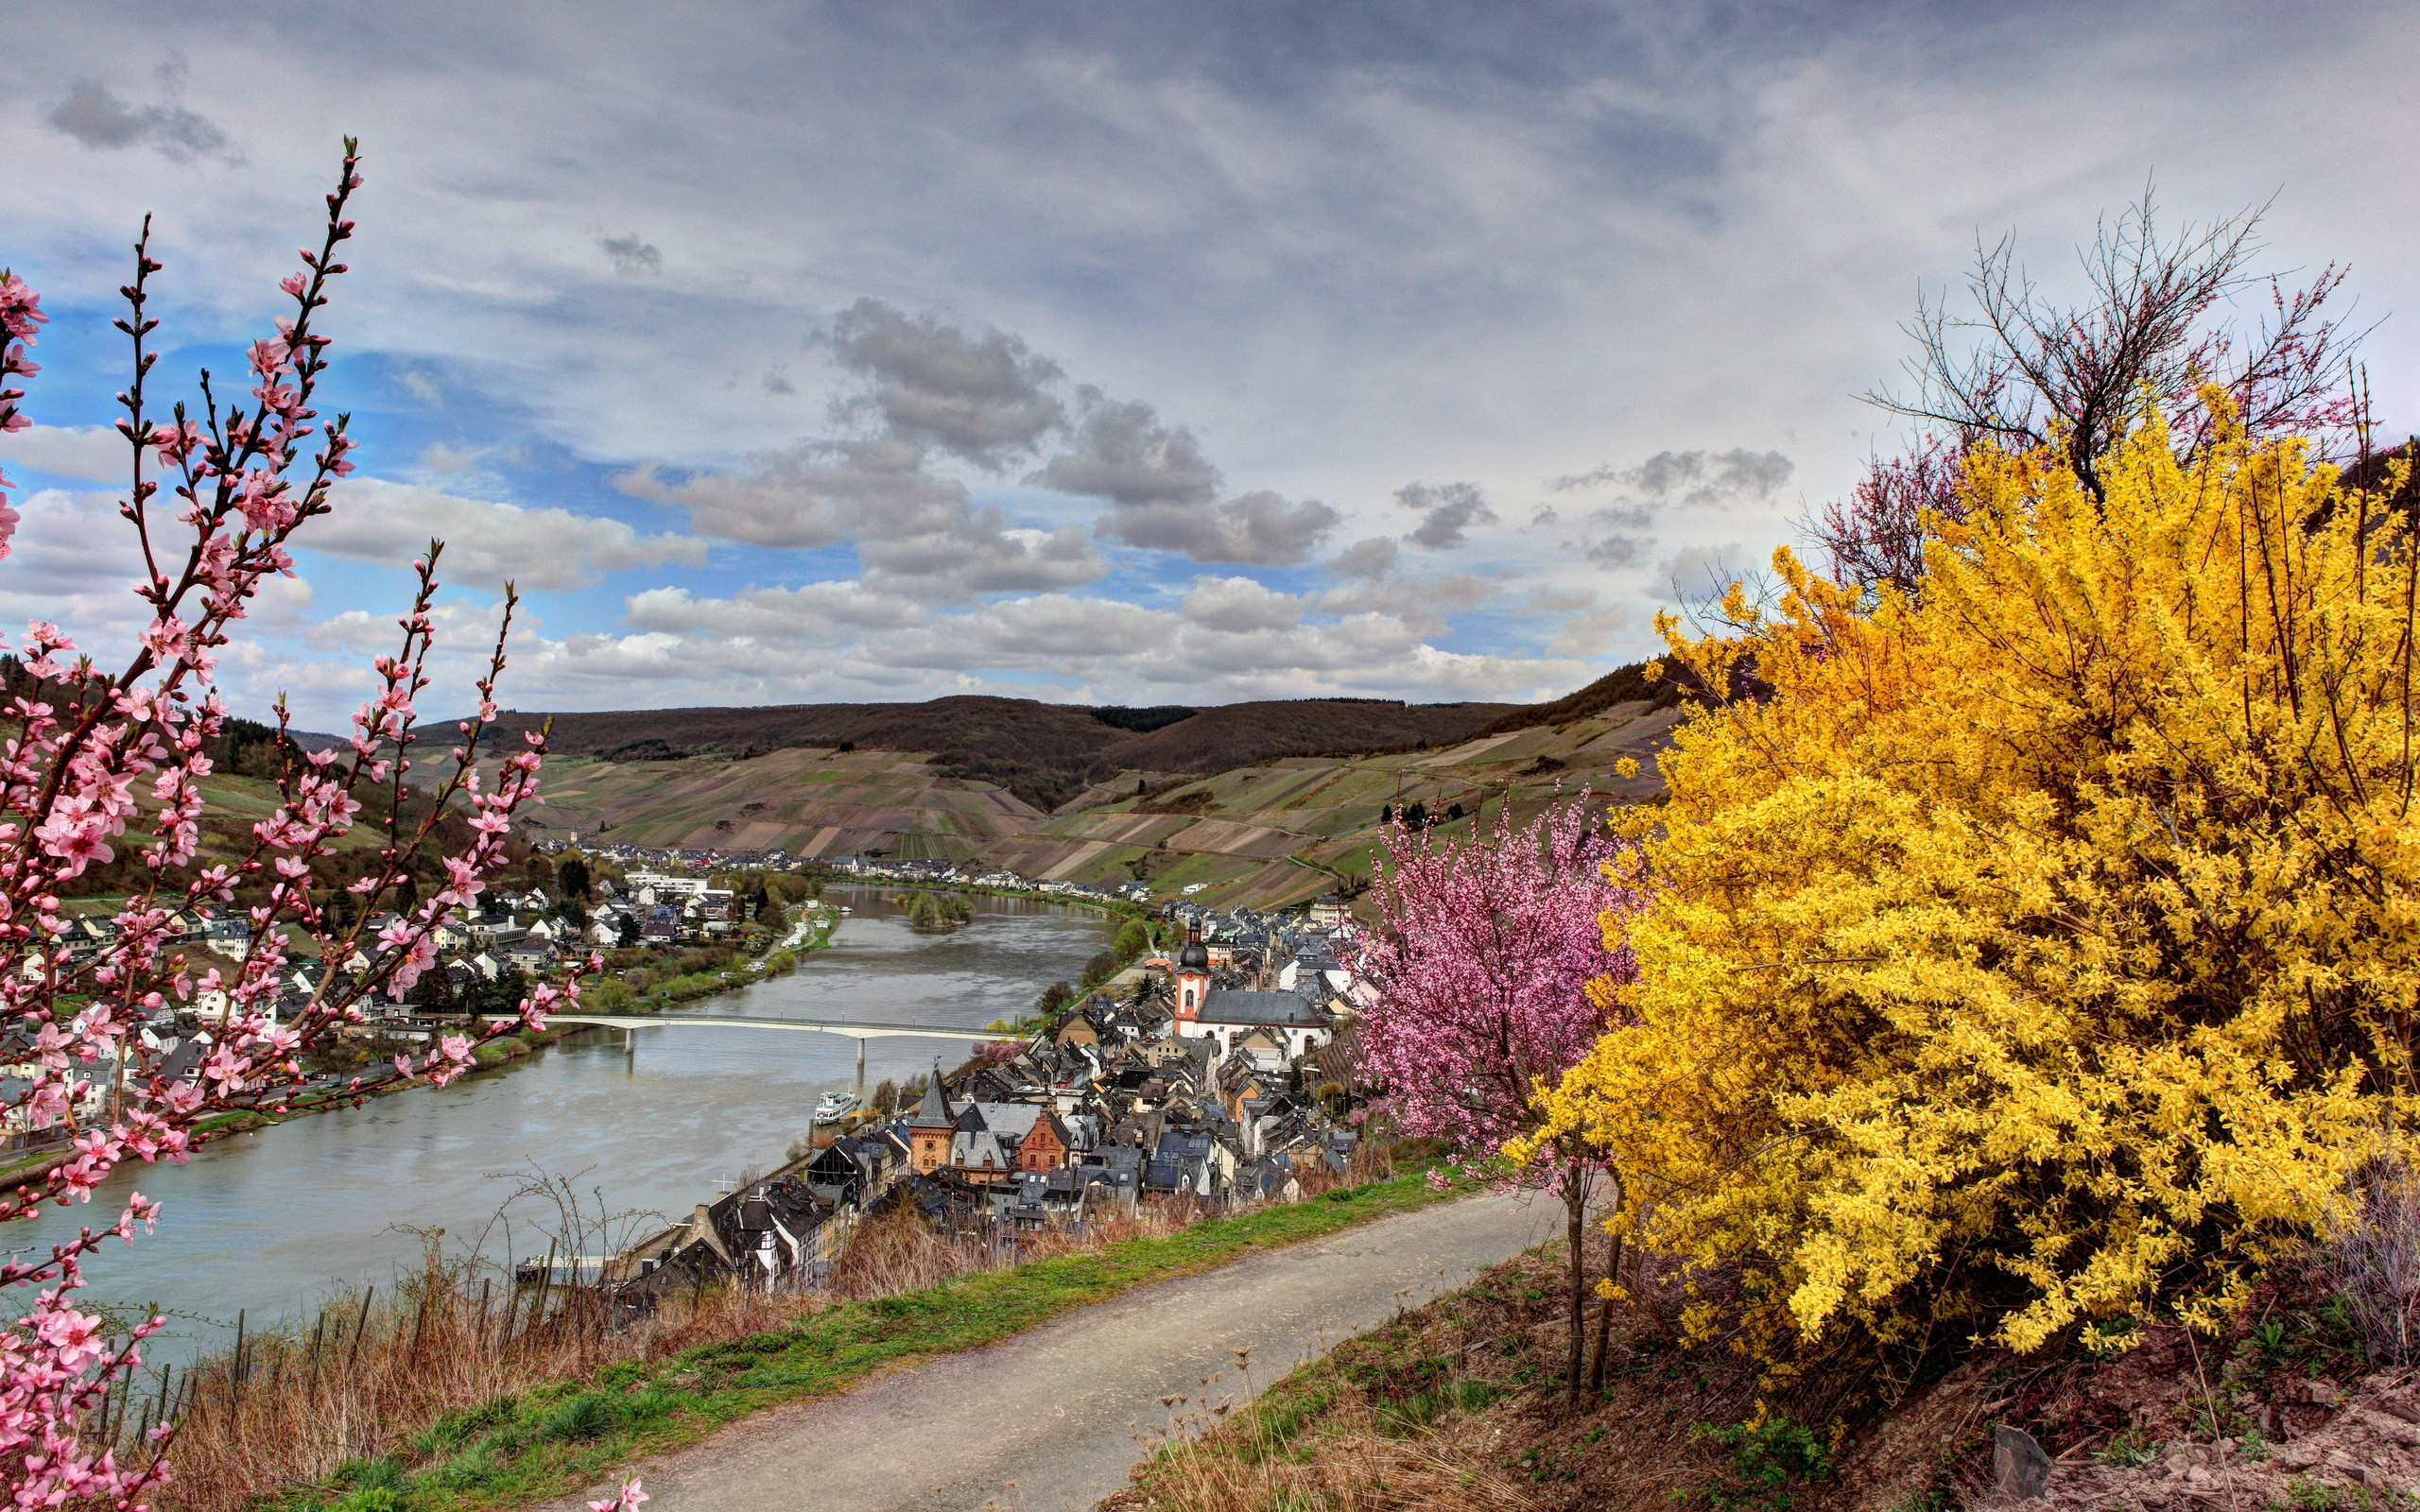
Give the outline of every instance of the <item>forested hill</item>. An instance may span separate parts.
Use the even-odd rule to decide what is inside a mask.
[[[1404,746],[1451,744],[1513,711],[1501,703],[1411,705],[1387,700],[1329,699],[1258,702],[1213,708],[1095,708],[981,696],[958,696],[914,704],[838,704],[573,713],[555,714],[551,748],[564,755],[596,755],[619,763],[723,753],[745,757],[795,747],[929,753],[948,774],[993,781],[1046,811],[1098,778],[1127,770],[1208,774],[1276,757]],[[549,716],[514,711],[500,716],[497,733],[512,739]]]

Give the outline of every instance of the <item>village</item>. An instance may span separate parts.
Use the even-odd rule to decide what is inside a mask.
[[[1281,1200],[1347,1180],[1359,1140],[1354,1099],[1357,1018],[1373,992],[1350,969],[1351,911],[1334,896],[1287,915],[1205,908],[1179,896],[1151,910],[1161,946],[976,1049],[964,1063],[867,1096],[865,1087],[799,1110],[805,1134],[783,1163],[697,1204],[691,1214],[588,1266],[523,1266],[524,1278],[597,1285],[624,1308],[648,1311],[664,1293],[725,1280],[788,1288],[815,1286],[829,1271],[861,1219],[908,1207],[952,1242],[994,1248],[1046,1228],[1080,1236],[1101,1215],[1179,1204],[1200,1214]],[[975,888],[1047,897],[1102,891],[929,862],[794,863],[785,856],[592,851],[615,876],[495,889],[478,913],[457,913],[438,928],[439,962],[419,988],[347,1029],[357,1058],[451,1031],[468,1015],[508,1014],[530,984],[561,976],[573,960],[596,953],[626,968],[591,985],[590,1004],[625,1009],[648,960],[729,959],[715,979],[741,986],[849,910],[812,892],[789,906],[765,893],[763,875],[809,869],[837,883]],[[203,976],[189,1001],[155,1012],[139,1036],[172,1079],[195,1076],[231,1004],[223,981],[254,945],[248,919],[199,909],[173,922]],[[382,917],[370,917],[347,960],[298,959],[286,968],[269,1011],[289,1018],[320,992],[330,971],[354,977],[376,971]],[[77,1117],[99,1114],[115,1087],[106,1065],[80,1083]],[[72,952],[101,949],[112,925],[87,915],[72,921],[63,941]],[[1150,890],[1139,884],[1096,901],[1142,915]],[[53,1131],[9,1128],[9,1146],[38,1155]],[[300,1094],[342,1087],[347,1065],[319,1068]],[[35,1054],[31,1042],[0,1044],[0,1074]],[[712,884],[733,874],[760,878],[754,892]]]
[[[1173,955],[1152,955],[1016,1038],[983,1043],[969,1060],[853,1116],[783,1166],[723,1194],[614,1256],[593,1279],[619,1303],[644,1312],[661,1296],[728,1279],[768,1286],[813,1286],[827,1274],[861,1218],[909,1206],[939,1232],[969,1246],[1015,1248],[1019,1236],[1054,1228],[1079,1234],[1100,1216],[1173,1204],[1203,1213],[1301,1198],[1307,1190],[1348,1180],[1360,1140],[1350,1107],[1357,1040],[1352,1023],[1370,990],[1350,970],[1346,912],[1332,899],[1287,919],[1170,904],[1164,916],[1184,937]]]

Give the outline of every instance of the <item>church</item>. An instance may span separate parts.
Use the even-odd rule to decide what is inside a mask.
[[[1211,1040],[1222,1057],[1245,1038],[1256,1036],[1282,1043],[1284,1058],[1290,1061],[1328,1043],[1333,1032],[1330,1017],[1300,993],[1292,990],[1252,990],[1214,986],[1209,952],[1196,926],[1188,928],[1187,942],[1177,958],[1173,978],[1174,1032],[1181,1037]]]

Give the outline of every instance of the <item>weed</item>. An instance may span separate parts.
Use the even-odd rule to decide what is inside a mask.
[[[2158,1457],[2160,1450],[2146,1428],[2135,1426],[2127,1429],[2114,1436],[2094,1457],[2101,1464],[2114,1467],[2130,1468],[2148,1464]]]
[[[1799,1488],[1830,1478],[1833,1471],[1827,1444],[1813,1429],[1779,1415],[1766,1415],[1728,1428],[1698,1423],[1690,1436],[1729,1450],[1725,1477],[1700,1494],[1720,1512],[1757,1509],[1761,1512],[1786,1512],[1795,1505]]]

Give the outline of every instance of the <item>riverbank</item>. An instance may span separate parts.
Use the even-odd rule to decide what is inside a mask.
[[[201,1407],[180,1453],[179,1512],[228,1512],[267,1502],[283,1512],[475,1512],[572,1493],[633,1458],[674,1451],[763,1409],[834,1394],[882,1371],[991,1344],[1153,1281],[1176,1279],[1466,1194],[1432,1186],[1424,1171],[946,1281],[925,1289],[862,1300],[755,1296],[762,1306],[787,1301],[792,1314],[773,1320],[710,1292],[697,1301],[724,1336],[695,1337],[696,1314],[615,1334],[563,1313],[533,1323],[468,1284],[420,1292],[372,1319],[373,1347],[349,1357],[397,1379],[328,1368],[327,1326],[258,1342],[241,1373],[232,1359],[214,1360],[176,1395]],[[576,1337],[589,1356],[584,1369],[545,1379],[496,1355],[496,1340],[558,1356]],[[257,1465],[273,1452],[286,1468],[281,1485],[230,1479],[238,1462]],[[441,1379],[459,1383],[455,1400],[432,1400],[426,1391]],[[232,1388],[237,1373],[258,1383],[250,1395]]]

